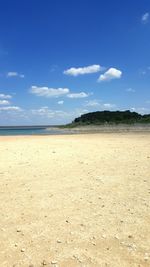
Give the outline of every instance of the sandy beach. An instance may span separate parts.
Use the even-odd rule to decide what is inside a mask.
[[[44,136],[0,137],[0,152],[1,156],[0,167],[0,267],[38,267],[43,266],[64,267],[150,267],[150,133],[102,133],[95,134]]]

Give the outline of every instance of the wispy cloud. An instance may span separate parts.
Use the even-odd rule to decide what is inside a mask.
[[[8,72],[7,75],[7,77],[15,77],[24,78],[26,76],[24,74],[20,74],[17,72]]]
[[[63,102],[65,101],[61,100],[57,102],[59,105],[63,105],[65,103]]]
[[[11,95],[7,95],[2,93],[0,95],[0,99],[11,99],[13,97]]]
[[[67,123],[71,122],[75,118],[80,116],[83,114],[87,113],[89,111],[86,109],[77,109],[69,111],[59,110],[53,110],[47,107],[42,107],[38,109],[33,109],[29,111],[29,115],[32,119],[32,121],[34,117],[36,121],[37,117],[38,119],[38,121],[42,121],[43,123],[43,120],[48,122],[49,123],[56,124],[63,123]]]
[[[102,106],[107,109],[112,109],[116,108],[116,105],[114,104],[108,103],[104,103]]]
[[[139,74],[145,76],[145,75],[149,75],[150,73],[150,66],[146,67],[142,69],[139,69]]]
[[[68,94],[71,91],[67,88],[56,88],[58,89],[54,88],[44,87],[32,86],[30,89],[30,93],[34,94],[34,95],[48,98],[53,97],[57,97]]]
[[[108,69],[103,75],[102,73],[98,79],[98,82],[105,81],[109,81],[113,79],[120,79],[122,75],[122,71],[115,68],[112,68]]]
[[[146,12],[146,13],[142,15],[141,20],[141,21],[143,24],[147,24],[149,21],[149,12]]]
[[[81,67],[77,68],[73,67],[64,71],[63,73],[67,75],[75,76],[87,74],[96,73],[104,69],[103,68],[103,67],[99,66],[101,65],[96,65],[97,64],[88,66],[84,67]]]
[[[19,112],[23,110],[19,107],[17,106],[8,106],[6,107],[0,107],[0,111],[19,111]]]
[[[133,107],[129,109],[133,112],[136,112],[142,114],[142,115],[145,114],[149,114],[150,112],[150,108],[140,107]]]
[[[11,103],[7,100],[0,100],[0,105],[9,105]]]
[[[110,103],[104,103],[100,100],[89,100],[88,102],[87,100],[84,106],[86,107],[97,108],[101,110],[102,110],[106,109],[111,110],[117,107],[115,106],[117,105]]]
[[[85,106],[88,107],[99,107],[101,103],[100,102],[99,100],[88,100],[90,101],[86,101]]]
[[[73,93],[67,94],[68,99],[69,98],[73,98],[71,99],[76,98],[74,99],[81,98],[85,98],[89,96],[90,95],[84,92],[79,92],[81,93]]]
[[[127,88],[126,91],[132,93],[136,92],[135,91],[135,89],[131,88]]]

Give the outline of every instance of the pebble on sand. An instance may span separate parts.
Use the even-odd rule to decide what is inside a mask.
[[[43,266],[47,265],[47,263],[44,259],[42,263]]]
[[[57,262],[58,261],[55,260],[51,261],[51,264],[57,264]]]

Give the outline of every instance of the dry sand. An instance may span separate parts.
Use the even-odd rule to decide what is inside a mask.
[[[150,135],[145,133],[127,134],[91,134],[62,136],[12,137],[0,137],[0,263],[0,267],[38,267],[43,266],[80,267],[146,267],[150,266],[150,139]]]

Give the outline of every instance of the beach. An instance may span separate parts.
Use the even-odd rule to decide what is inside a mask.
[[[40,136],[0,136],[0,152],[1,156],[0,165],[0,267],[38,267],[43,266],[66,267],[150,267],[150,146],[150,134],[145,132],[129,133],[108,133]]]

